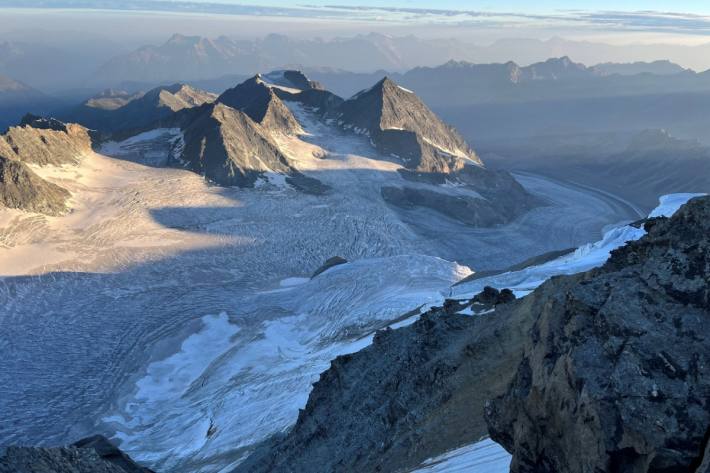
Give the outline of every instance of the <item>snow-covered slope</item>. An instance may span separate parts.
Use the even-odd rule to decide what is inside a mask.
[[[145,374],[104,421],[122,441],[122,448],[135,453],[137,458],[163,471],[217,471],[223,455],[248,447],[292,425],[307,399],[312,384],[336,356],[361,349],[369,344],[374,331],[387,325],[412,322],[422,306],[440,301],[442,290],[471,273],[470,269],[436,258],[417,256],[396,256],[363,260],[335,267],[311,280],[291,278],[282,282],[277,288],[259,293],[244,302],[244,306],[264,312],[265,318],[259,322],[242,313],[231,318],[224,314],[203,317],[201,329],[183,341],[179,351],[150,364]]]

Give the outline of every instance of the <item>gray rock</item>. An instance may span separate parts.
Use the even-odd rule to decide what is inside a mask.
[[[66,202],[70,195],[68,191],[41,178],[22,162],[5,158],[0,155],[0,205],[11,208],[51,215],[59,215],[67,211]]]
[[[54,165],[77,164],[82,156],[92,151],[92,139],[88,130],[82,126],[75,124],[65,124],[57,120],[37,117],[29,114],[23,120],[22,125],[9,128],[5,134],[0,136],[0,156],[28,163],[40,165]]]
[[[346,128],[367,133],[377,148],[383,153],[396,155],[402,159],[407,168],[419,172],[449,173],[462,169],[467,160],[481,165],[481,161],[457,132],[451,127],[442,122],[414,93],[400,87],[389,78],[385,78],[372,87],[357,94],[343,103],[332,113],[332,117]]]
[[[322,273],[335,266],[348,263],[348,260],[342,257],[338,256],[334,256],[325,261],[323,265],[316,270],[311,277],[311,279],[314,278]]]
[[[137,464],[127,455],[121,451],[102,436],[94,436],[80,441],[68,447],[45,448],[33,447],[8,447],[0,458],[0,473],[153,473],[152,471]]]
[[[188,167],[220,185],[247,187],[252,187],[258,178],[269,172],[278,172],[284,174],[288,183],[303,192],[317,195],[327,192],[329,188],[316,179],[303,175],[292,166],[288,158],[280,149],[268,128],[257,123],[243,112],[218,102],[191,111],[183,129],[185,145],[180,158]]]
[[[503,392],[511,380],[522,355],[523,340],[531,324],[529,315],[533,310],[525,299],[497,307],[497,316],[473,317],[455,314],[463,306],[455,301],[448,301],[443,308],[432,309],[411,326],[395,330],[385,329],[376,333],[372,345],[357,353],[338,357],[315,385],[305,408],[300,413],[297,423],[288,434],[271,439],[236,469],[238,473],[321,472],[393,472],[417,466],[424,460],[448,450],[476,441],[486,434],[483,411],[486,400]]]
[[[579,275],[551,279],[540,288],[551,295],[538,314],[516,375],[507,392],[490,403],[485,410],[491,436],[513,454],[511,473],[590,473],[605,472],[660,473],[701,471],[710,431],[710,221],[710,198],[697,198],[688,203],[670,219],[655,219],[646,224],[648,235],[615,251],[604,267]]]
[[[290,111],[272,89],[264,83],[259,74],[233,88],[226,91],[217,98],[218,102],[243,112],[256,122],[273,132],[277,131],[289,134],[301,132],[301,127]]]

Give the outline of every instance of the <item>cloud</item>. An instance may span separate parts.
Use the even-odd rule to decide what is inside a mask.
[[[689,13],[648,11],[636,11],[630,12],[614,11],[561,10],[548,14],[533,14],[522,12],[501,12],[449,9],[331,5],[312,5],[306,4],[290,7],[228,4],[215,2],[144,0],[3,0],[3,7],[24,8],[46,8],[117,10],[140,11],[168,11],[172,12],[303,18],[308,19],[333,19],[380,23],[446,24],[492,28],[510,26],[549,27],[570,27],[609,31],[661,32],[700,35],[710,35],[710,17]]]

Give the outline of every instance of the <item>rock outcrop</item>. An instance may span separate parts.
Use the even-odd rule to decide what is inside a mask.
[[[77,124],[65,124],[57,120],[42,118],[27,114],[19,126],[11,127],[4,135],[0,135],[0,156],[21,161],[27,163],[42,165],[54,165],[77,164],[82,156],[92,151],[92,140],[89,130]]]
[[[93,436],[79,441],[67,447],[46,448],[30,447],[8,447],[3,455],[0,455],[0,473],[153,473],[152,471],[137,464],[127,455],[121,451],[102,436]]]
[[[192,87],[186,84],[177,83],[167,86],[160,86],[143,93],[139,93],[131,95],[117,91],[106,91],[92,98],[77,108],[66,114],[66,119],[100,131],[109,134],[116,134],[120,137],[169,124],[177,112],[215,101],[216,95]]]
[[[0,205],[5,207],[56,216],[67,211],[66,202],[70,195],[68,191],[61,187],[47,181],[40,177],[22,162],[5,158],[0,155]]]
[[[323,265],[316,270],[311,277],[311,279],[316,277],[326,271],[336,266],[348,263],[347,259],[339,256],[334,256],[325,261]]]
[[[511,380],[522,355],[523,340],[530,326],[529,313],[535,309],[525,299],[511,304],[496,305],[496,316],[473,317],[456,314],[463,306],[453,301],[430,311],[410,326],[395,330],[386,329],[376,333],[372,345],[357,353],[336,358],[314,386],[305,409],[301,411],[296,424],[288,434],[271,439],[235,470],[239,473],[274,473],[300,471],[315,473],[360,471],[377,472],[393,472],[417,466],[425,459],[459,446],[474,442],[486,434],[483,411],[486,400],[502,392]],[[481,294],[487,305],[506,302],[513,294]],[[511,310],[517,304],[518,310]]]
[[[269,130],[255,122],[245,113],[221,103],[215,103],[201,108],[198,115],[190,120],[183,130],[185,144],[179,159],[192,169],[218,184],[232,186],[253,187],[259,177],[263,177],[267,173],[277,173],[285,175],[286,182],[307,193],[320,194],[326,192],[328,188],[317,180],[306,176],[296,170],[271,136]]]
[[[514,379],[506,393],[493,401],[485,408],[491,436],[513,454],[512,473],[627,473],[705,472],[700,464],[707,461],[710,421],[710,197],[693,199],[670,219],[660,218],[645,223],[648,235],[613,252],[604,267],[583,274],[553,279],[540,288],[551,294],[536,319]]]
[[[466,163],[482,165],[480,160],[456,130],[442,122],[413,92],[399,86],[389,78],[385,78],[372,87],[357,94],[340,105],[331,115],[341,126],[369,136],[379,151],[386,155],[394,155],[402,160],[406,168],[418,172],[447,174],[461,170]]]
[[[400,186],[386,186],[381,189],[382,198],[387,202],[403,209],[419,207],[429,208],[456,220],[473,226],[486,227],[508,223],[513,219],[540,204],[537,198],[531,195],[508,173],[503,171],[468,166],[457,175],[466,174],[466,184],[461,184],[474,193],[448,192],[444,189],[406,185]],[[422,180],[429,181],[431,177],[442,177],[435,175],[425,175]],[[416,180],[420,179],[410,174],[405,174],[406,178]]]
[[[289,109],[284,104],[271,87],[266,84],[259,74],[225,92],[218,97],[217,101],[228,106],[245,113],[253,120],[273,132],[280,132],[288,134],[298,133],[302,131],[301,127]]]

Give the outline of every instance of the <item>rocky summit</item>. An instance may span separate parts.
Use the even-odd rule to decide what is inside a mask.
[[[376,147],[386,155],[393,155],[403,160],[406,168],[417,172],[436,173],[450,173],[461,170],[466,162],[482,165],[481,161],[460,135],[451,127],[445,124],[411,91],[399,86],[388,78],[384,78],[372,87],[357,94],[342,104],[332,113],[332,117],[342,126],[360,133],[369,135]]]
[[[542,287],[553,290],[542,311],[538,313],[513,382],[504,395],[493,400],[485,409],[491,436],[513,454],[511,473],[598,473],[634,473],[705,472],[710,421],[710,253],[710,197],[692,200],[670,219],[662,218],[646,222],[647,236],[615,251],[603,268],[575,276],[551,280]]]
[[[226,91],[218,97],[217,101],[228,106],[241,111],[248,115],[251,119],[273,131],[277,131],[290,134],[302,131],[298,122],[271,87],[267,86],[260,74],[232,88]]]
[[[4,135],[0,135],[0,156],[32,164],[45,165],[77,164],[81,157],[92,150],[92,140],[89,130],[80,125],[74,124],[65,124],[57,120],[42,118],[27,114],[19,126],[11,127]]]

